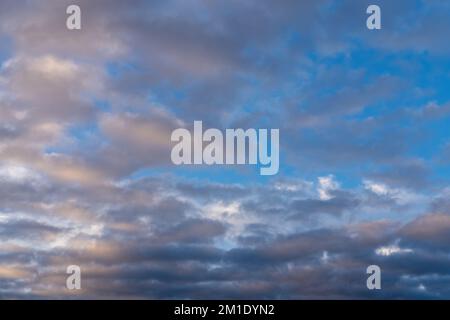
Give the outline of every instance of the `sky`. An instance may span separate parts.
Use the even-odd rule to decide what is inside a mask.
[[[103,0],[0,0],[0,299],[446,299],[450,298],[450,41],[450,2],[435,0],[358,1],[344,0],[295,1],[291,0],[201,0],[135,1]],[[204,128],[278,128],[280,133],[280,169],[277,175],[261,176],[256,165],[176,166],[170,160],[172,130],[192,127],[195,120],[203,121]],[[82,30],[66,29],[66,7],[72,3],[81,7]],[[77,264],[82,270],[82,290],[66,289],[66,267]],[[382,30],[368,30],[366,9],[371,3],[381,6]],[[382,290],[367,290],[366,267],[377,264],[381,270]]]

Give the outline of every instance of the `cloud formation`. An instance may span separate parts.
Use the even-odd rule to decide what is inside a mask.
[[[65,28],[65,8],[74,1],[28,1],[24,4],[9,0],[0,2],[0,298],[155,298],[243,298],[304,299],[413,298],[449,299],[450,259],[450,214],[448,177],[449,95],[450,68],[448,35],[450,6],[442,1],[379,1],[383,11],[383,30],[372,33],[365,28],[366,1],[220,1],[107,1],[76,1],[82,10],[82,30],[70,31]],[[213,167],[204,166],[176,167],[170,163],[170,134],[175,128],[188,126],[196,119],[213,128],[280,128],[281,170],[277,177],[260,177],[253,168],[235,166]],[[366,266],[373,264],[381,266],[383,290],[374,292],[366,289]],[[82,290],[76,292],[65,289],[67,265],[78,264],[82,271]]]

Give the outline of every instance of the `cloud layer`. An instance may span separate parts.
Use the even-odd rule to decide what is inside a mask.
[[[24,3],[4,0],[0,5],[0,298],[157,298],[246,298],[301,299],[418,298],[445,299],[450,297],[450,220],[448,159],[450,102],[449,18],[450,6],[440,1],[378,1],[383,13],[383,30],[372,32],[365,27],[367,1],[219,1],[107,1],[75,1],[82,9],[82,30],[72,31],[65,29],[66,7],[74,1],[28,1]],[[229,166],[174,167],[170,160],[170,134],[175,128],[191,126],[194,120],[202,120],[205,126],[217,128],[280,128],[281,170],[277,177],[260,177],[255,167]],[[76,264],[82,269],[82,291],[66,290],[66,266]],[[366,286],[366,268],[374,263],[382,269],[382,291],[369,291]]]

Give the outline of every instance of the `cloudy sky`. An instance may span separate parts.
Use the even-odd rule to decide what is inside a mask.
[[[238,298],[326,299],[391,298],[450,298],[450,41],[450,2],[437,0],[356,1],[344,0],[245,0],[96,1],[36,0],[20,1],[0,0],[0,298],[149,298],[153,299]],[[181,127],[191,128],[194,120],[202,120],[205,128],[280,128],[280,170],[277,175],[261,177],[256,166],[174,166],[170,159],[172,130]],[[377,3],[382,9],[382,30],[372,32],[366,28],[366,6]],[[82,268],[82,291],[66,290],[66,267],[75,264]],[[82,30],[66,30],[66,7],[77,3],[82,9]],[[368,291],[366,268],[374,263],[382,269],[382,290]]]

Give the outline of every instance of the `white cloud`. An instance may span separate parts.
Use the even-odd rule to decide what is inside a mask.
[[[330,258],[327,251],[323,251],[320,261],[321,259],[322,263],[327,264]]]
[[[45,74],[49,76],[62,77],[66,78],[74,76],[77,72],[78,68],[74,63],[70,61],[57,58],[53,56],[48,55],[43,57],[37,58],[31,61],[32,62],[31,67],[34,71],[39,72]]]
[[[2,181],[16,183],[25,183],[38,184],[43,182],[43,177],[36,172],[26,167],[17,165],[4,165],[0,167],[0,180]]]
[[[364,184],[365,189],[366,189],[378,195],[386,195],[388,194],[390,190],[389,189],[386,185],[379,183],[377,183],[367,180],[363,182]]]
[[[334,180],[334,176],[333,175],[329,175],[327,176],[318,178],[318,183],[319,185],[317,189],[319,196],[320,200],[329,200],[333,198],[333,196],[329,192],[338,189],[340,186],[338,182]]]
[[[418,201],[422,200],[423,196],[420,195],[401,188],[393,188],[385,184],[376,182],[369,180],[364,180],[363,183],[365,189],[379,196],[384,196],[390,198],[394,200],[399,204],[407,204]]]
[[[388,246],[385,246],[377,248],[375,251],[376,254],[382,256],[390,256],[396,254],[402,254],[409,253],[413,253],[413,250],[411,249],[406,248],[404,249],[396,245],[392,245]]]
[[[296,192],[310,192],[313,186],[313,183],[308,181],[301,180],[299,181],[280,181],[275,183],[274,188],[279,191]]]
[[[427,290],[425,286],[422,284],[421,283],[418,287],[418,290],[422,291],[426,291]]]

